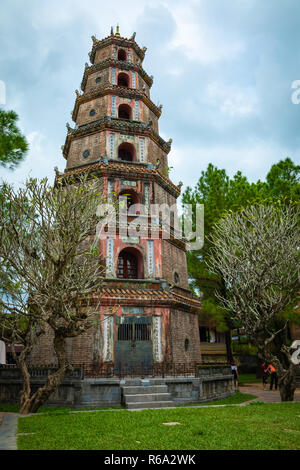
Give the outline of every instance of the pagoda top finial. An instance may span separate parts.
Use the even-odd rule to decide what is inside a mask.
[[[117,24],[117,26],[115,36],[120,37],[119,26],[119,24]]]

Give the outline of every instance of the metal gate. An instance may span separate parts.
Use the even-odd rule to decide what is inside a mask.
[[[116,317],[115,348],[115,367],[116,373],[128,373],[137,372],[140,368],[142,373],[147,371],[151,371],[153,363],[152,352],[152,317],[146,316],[128,316],[124,317]]]

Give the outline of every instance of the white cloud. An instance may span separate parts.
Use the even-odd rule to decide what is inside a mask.
[[[271,141],[248,141],[242,146],[236,146],[234,140],[230,146],[221,145],[215,146],[187,146],[181,147],[174,145],[169,156],[169,165],[174,167],[170,176],[176,184],[182,179],[185,188],[188,185],[193,186],[197,183],[202,171],[205,171],[209,163],[221,169],[225,168],[228,175],[233,176],[237,171],[241,171],[249,180],[254,182],[259,179],[264,180],[272,165],[280,160],[285,159],[288,155],[288,149],[281,146]],[[295,160],[300,157],[300,147],[294,156]]]
[[[4,180],[19,187],[28,177],[32,177],[40,179],[46,177],[47,175],[50,180],[54,178],[54,170],[55,162],[57,166],[61,166],[62,157],[55,150],[47,140],[45,136],[37,131],[32,131],[26,136],[29,146],[29,151],[24,160],[16,170],[12,171],[1,169],[0,180]],[[55,156],[57,157],[55,161]]]
[[[75,21],[81,21],[82,29],[78,32],[80,36],[92,27],[96,29],[90,31],[90,35],[94,34],[98,37],[101,38],[109,35],[111,26],[115,27],[119,22],[121,35],[131,35],[137,18],[143,11],[146,6],[152,6],[156,4],[161,4],[161,1],[155,0],[146,0],[142,1],[138,0],[130,0],[126,2],[117,1],[110,4],[103,0],[90,0],[86,1],[76,0],[65,0],[62,2],[59,0],[38,2],[38,7],[34,10],[32,20],[34,27],[40,31],[46,29],[62,29],[73,25]]]
[[[228,32],[224,33],[210,24],[209,23],[209,18],[202,17],[199,22],[199,17],[195,17],[194,10],[195,7],[191,7],[185,3],[184,5],[172,5],[171,7],[166,4],[164,5],[168,8],[176,23],[177,28],[176,33],[167,46],[170,49],[179,49],[191,60],[197,61],[205,65],[211,64],[226,59],[231,59],[242,53],[245,48],[244,43],[241,38],[238,39],[231,36]],[[201,11],[201,4],[199,4],[200,9]]]
[[[231,117],[247,115],[257,112],[258,98],[257,100],[256,92],[254,88],[245,87],[227,86],[217,81],[215,81],[207,86],[205,98],[206,98],[207,103],[217,107],[222,113],[230,116]]]

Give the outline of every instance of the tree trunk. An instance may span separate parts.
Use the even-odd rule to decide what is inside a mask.
[[[18,357],[16,353],[14,346],[14,340],[11,348],[12,354],[15,361],[20,370],[22,378],[22,389],[20,392],[19,408],[20,407],[19,414],[28,414],[28,408],[30,403],[31,387],[30,380],[30,376],[26,362],[26,359],[31,350],[31,344],[25,344],[24,348]]]
[[[30,379],[30,375],[28,371],[27,365],[24,361],[20,360],[18,365],[19,365],[22,376],[23,381],[23,385],[22,389],[20,393],[20,408],[19,413],[23,415],[25,415],[29,413],[30,402],[31,388]]]
[[[281,399],[282,402],[290,401],[294,401],[294,393],[296,388],[295,375],[295,371],[293,366],[291,366],[289,370],[283,377],[279,377],[279,387]]]
[[[229,330],[225,332],[225,340],[226,344],[227,360],[228,362],[232,362],[234,360],[233,358],[232,347],[231,330]]]
[[[288,383],[289,384],[283,384],[279,386],[281,399],[281,402],[289,402],[294,401],[294,396],[295,388],[292,384]]]
[[[59,386],[62,382],[65,376],[68,366],[67,366],[65,346],[65,338],[61,336],[56,335],[54,339],[54,345],[55,351],[57,355],[58,361],[58,370],[54,373],[48,376],[47,379],[46,384],[38,389],[31,397],[27,395],[22,407],[22,411],[19,412],[23,414],[36,413],[39,408],[46,403],[49,398],[52,394]]]

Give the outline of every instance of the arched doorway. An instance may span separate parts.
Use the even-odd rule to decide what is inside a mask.
[[[118,109],[118,117],[122,119],[128,119],[128,120],[132,119],[132,110],[130,106],[126,104],[121,104]]]
[[[134,215],[139,215],[140,206],[140,201],[138,196],[135,191],[131,190],[125,190],[121,192],[120,191],[119,198],[123,196],[125,198],[126,196],[126,209],[129,214],[131,213]],[[138,206],[134,208],[137,209],[136,214],[134,213],[133,208],[133,206]],[[125,207],[122,208],[125,209]]]
[[[125,50],[121,49],[118,52],[118,60],[122,61],[126,61],[127,59],[127,55]]]
[[[125,374],[130,373],[132,369],[136,371],[140,366],[142,375],[143,374],[151,371],[153,366],[153,357],[152,353],[153,349],[152,338],[152,316],[143,314],[141,315],[124,315],[120,317],[116,316],[115,329],[115,345],[114,352],[115,366],[116,370]],[[139,279],[143,278],[142,272],[143,258],[139,250],[129,247],[120,252],[118,260],[118,278],[127,279]]]
[[[128,88],[129,86],[129,76],[125,73],[122,72],[118,74],[118,86],[120,86]]]
[[[118,159],[124,161],[131,162],[135,161],[136,154],[135,149],[133,145],[129,143],[123,143],[119,146],[118,151]]]
[[[117,277],[121,279],[143,279],[143,262],[141,253],[137,249],[131,248],[126,248],[120,252],[118,259],[117,273]]]

